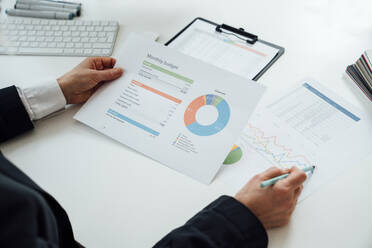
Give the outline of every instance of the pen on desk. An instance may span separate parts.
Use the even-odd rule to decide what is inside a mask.
[[[79,5],[73,4],[69,4],[52,1],[44,0],[17,0],[17,3],[23,4],[36,5],[42,5],[52,7],[64,8],[71,9],[76,9],[81,10],[81,6]]]
[[[75,16],[79,16],[81,12],[76,9],[61,8],[57,7],[53,7],[41,5],[37,5],[17,3],[16,5],[15,3],[15,9],[31,10],[44,11],[65,12],[70,13],[71,13]]]
[[[63,12],[43,11],[32,11],[28,10],[12,9],[7,9],[5,12],[7,15],[14,16],[30,17],[39,18],[58,19],[70,20],[73,19],[73,14],[71,13]]]
[[[281,175],[265,181],[261,182],[260,186],[263,188],[274,184],[278,181],[282,179],[284,179],[288,177],[289,175],[289,173],[287,173],[282,175]],[[312,174],[316,166],[309,166],[304,168],[301,170],[305,172],[311,172]]]

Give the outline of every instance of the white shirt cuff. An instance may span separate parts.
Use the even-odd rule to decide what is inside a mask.
[[[37,120],[64,108],[66,104],[66,100],[60,87],[56,80],[50,80],[52,81],[47,81],[37,86],[22,89],[18,88],[18,92],[23,103],[29,115],[31,120]]]

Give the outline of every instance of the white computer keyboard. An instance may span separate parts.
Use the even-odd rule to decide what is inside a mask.
[[[117,21],[77,21],[55,20],[27,18],[8,18],[6,19],[0,19],[0,54],[15,55],[38,55],[61,56],[110,56],[113,50],[119,26]]]

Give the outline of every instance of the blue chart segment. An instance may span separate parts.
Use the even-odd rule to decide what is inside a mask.
[[[228,104],[222,97],[215,95],[211,94],[207,94],[199,97],[190,103],[185,112],[184,117],[184,122],[189,131],[196,135],[201,136],[208,136],[213,135],[224,129],[228,122],[230,117],[230,109]],[[215,107],[218,112],[218,116],[217,120],[213,123],[209,125],[202,125],[197,122],[196,118],[196,114],[199,109],[206,105],[211,105]]]

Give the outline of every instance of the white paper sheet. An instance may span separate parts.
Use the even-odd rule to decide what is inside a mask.
[[[278,49],[259,42],[253,44],[249,44],[234,36],[215,32],[215,26],[200,20],[197,21],[173,41],[169,45],[169,46],[183,53],[219,67],[249,79],[253,79],[274,57],[278,53]]]
[[[300,168],[307,166],[315,165],[316,169],[313,175],[309,175],[306,185],[300,199],[304,199],[321,185],[329,181],[335,176],[372,152],[372,122],[357,109],[313,80],[305,80],[301,86],[263,108],[257,109],[250,119],[248,124],[234,148],[236,162],[224,166],[219,175],[217,180],[224,180],[237,190],[243,186],[250,177],[272,166],[287,167],[296,166]]]
[[[210,183],[220,167],[234,142],[239,136],[264,91],[264,87],[256,83],[190,57],[137,35],[131,35],[124,44],[117,60],[119,65],[126,71],[121,78],[102,87],[82,108],[76,115],[76,119],[94,128],[112,138],[172,168],[204,183]]]

